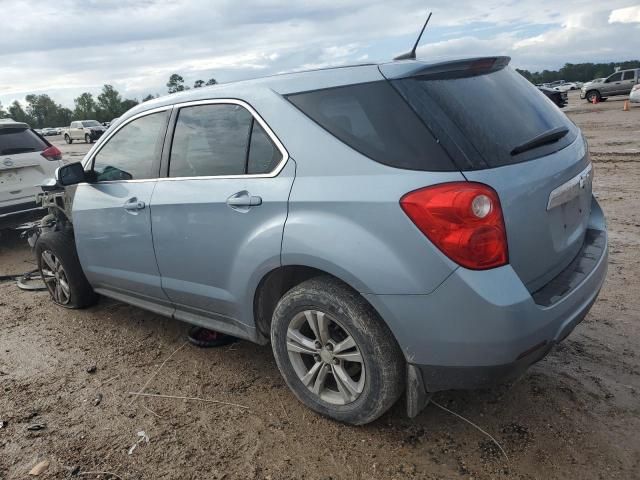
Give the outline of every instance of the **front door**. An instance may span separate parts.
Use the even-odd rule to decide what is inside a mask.
[[[247,104],[237,101],[228,101],[185,106],[180,109],[176,118],[167,171],[168,177],[159,181],[152,198],[151,209],[154,240],[163,289],[175,305],[177,318],[242,336],[248,336],[251,327],[247,312],[253,308],[252,295],[262,275],[279,266],[282,235],[286,217],[288,198],[295,174],[295,166],[268,127]]]
[[[622,72],[617,72],[609,77],[602,83],[601,92],[603,96],[617,95],[621,93],[622,89]]]
[[[78,185],[75,194],[72,211],[77,251],[84,271],[89,281],[97,292],[134,303],[165,314],[173,311],[162,289],[151,236],[150,203],[157,180],[163,143],[169,116],[169,109],[139,117],[121,127],[98,149],[87,168],[93,171],[95,181]]]

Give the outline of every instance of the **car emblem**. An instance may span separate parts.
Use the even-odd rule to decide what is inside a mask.
[[[14,162],[10,159],[6,159],[3,161],[3,165],[7,167],[10,167],[14,165]]]

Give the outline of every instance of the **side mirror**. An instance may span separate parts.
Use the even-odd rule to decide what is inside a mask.
[[[68,164],[58,168],[55,173],[56,182],[61,186],[66,186],[78,184],[87,181],[87,175],[81,163],[77,162],[75,163]]]

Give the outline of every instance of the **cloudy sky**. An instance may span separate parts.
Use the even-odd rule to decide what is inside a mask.
[[[428,9],[435,13],[425,35],[418,56],[428,59],[496,54],[510,55],[514,66],[531,70],[555,69],[567,62],[621,61],[640,58],[640,6],[637,1],[609,0],[602,1],[558,0],[447,0],[319,0],[313,1],[253,0],[1,0],[2,30],[0,37],[0,102],[5,106],[29,93],[47,93],[65,106],[72,106],[74,97],[85,91],[97,93],[104,83],[113,84],[124,96],[138,99],[149,93],[166,93],[166,80],[173,71],[182,74],[187,82],[213,77],[223,82],[294,70],[355,62],[385,61],[410,49]]]

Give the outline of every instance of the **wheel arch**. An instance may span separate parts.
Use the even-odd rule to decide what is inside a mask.
[[[306,265],[284,265],[274,269],[263,276],[254,292],[253,307],[254,321],[258,334],[266,344],[270,336],[270,329],[272,316],[278,302],[285,293],[301,283],[314,277],[325,276],[333,278],[354,292],[360,294],[362,286],[352,279],[347,280],[338,273]],[[371,308],[386,325],[386,322],[379,313],[364,296],[360,296]]]

